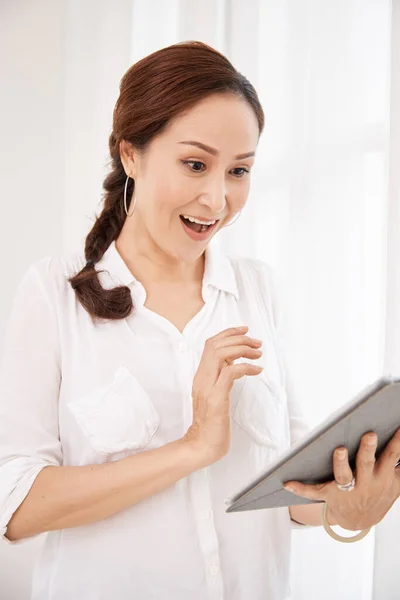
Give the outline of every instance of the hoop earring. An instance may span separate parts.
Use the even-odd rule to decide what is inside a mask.
[[[234,220],[226,225],[224,226],[226,227],[230,226],[236,222],[239,218],[241,214],[242,211],[241,210],[238,214],[238,215],[235,220]]]
[[[129,215],[128,213],[127,204],[127,200],[126,196],[127,192],[127,187],[130,176],[128,175],[126,179],[124,190],[124,207],[127,218],[128,217],[132,216],[135,209],[136,203],[136,197],[134,197],[133,209],[131,213]],[[132,195],[133,197],[133,192]]]

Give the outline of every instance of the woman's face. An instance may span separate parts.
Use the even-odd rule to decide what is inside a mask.
[[[144,235],[161,250],[172,258],[190,262],[200,256],[212,237],[242,209],[248,197],[250,186],[250,174],[259,137],[258,122],[252,109],[247,102],[233,95],[215,95],[202,100],[184,115],[172,121],[163,133],[154,138],[146,153],[141,155],[125,142],[121,142],[121,156],[126,172],[130,172],[135,181],[136,206],[132,217],[126,219],[124,227],[128,227],[133,236]],[[193,224],[182,216],[215,223],[206,229],[200,225]]]

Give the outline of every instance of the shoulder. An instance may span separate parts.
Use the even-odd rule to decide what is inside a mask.
[[[41,294],[52,304],[56,297],[73,291],[68,279],[73,276],[81,270],[86,262],[83,251],[75,250],[68,252],[43,256],[30,264],[23,274],[19,284],[19,288],[24,288],[25,293],[36,290],[40,290]]]
[[[262,260],[248,257],[238,257],[228,256],[236,273],[241,277],[245,277],[246,275],[259,281],[267,281],[272,277],[275,270],[270,264]]]
[[[234,270],[239,294],[245,301],[258,309],[261,314],[265,314],[265,310],[270,315],[275,323],[279,321],[282,311],[285,310],[286,300],[286,283],[277,268],[273,266],[268,262],[258,259],[247,257],[234,257],[228,256]]]
[[[250,289],[252,291],[258,290],[258,291],[272,296],[276,293],[276,289],[280,284],[280,278],[276,269],[269,263],[262,260],[248,257],[230,257],[229,258],[234,269],[239,291],[246,291]]]

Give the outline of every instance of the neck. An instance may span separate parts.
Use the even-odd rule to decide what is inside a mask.
[[[142,228],[134,227],[133,222],[128,224],[128,218],[115,242],[118,252],[136,279],[143,283],[172,284],[196,284],[202,281],[204,270],[204,253],[192,262],[187,262],[166,254]]]

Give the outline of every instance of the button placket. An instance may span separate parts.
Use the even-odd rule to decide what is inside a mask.
[[[180,342],[177,347],[180,353],[181,352],[186,352],[188,349],[186,342]]]
[[[214,522],[209,484],[208,469],[206,468],[191,474],[188,478],[188,483],[190,487],[200,546],[203,556],[208,589],[207,600],[223,600],[223,582],[220,569],[219,546]],[[190,427],[193,417],[193,403],[191,394],[192,384],[196,369],[196,361],[187,340],[182,339],[174,341],[178,364],[183,368],[178,369],[179,373],[179,380],[183,397],[187,399],[183,405],[183,415],[184,433]]]
[[[176,370],[176,374],[182,399],[182,435],[184,435],[192,423],[193,412],[191,392],[193,379],[194,375],[193,370],[193,360],[191,348],[188,342],[181,338],[172,342],[172,350],[175,354],[178,367]]]
[[[214,522],[209,482],[208,469],[205,468],[192,474],[189,477],[191,488],[191,495],[196,519],[196,523],[200,545],[203,556],[209,593],[208,600],[223,600],[223,582],[220,568],[219,545]]]

